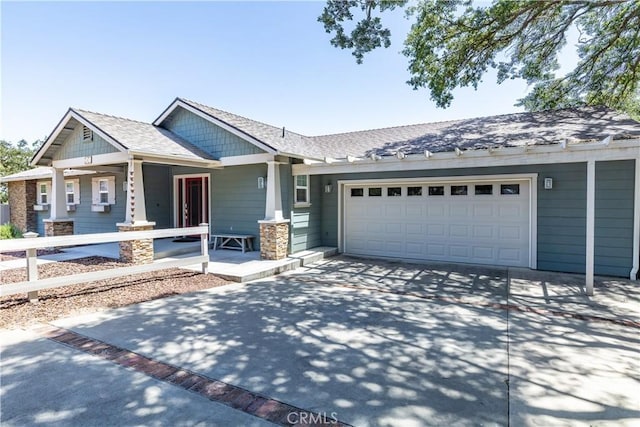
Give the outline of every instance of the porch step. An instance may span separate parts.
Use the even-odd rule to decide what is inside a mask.
[[[282,260],[274,261],[257,260],[230,266],[228,264],[211,262],[209,268],[209,272],[226,280],[243,283],[272,276],[304,266],[321,260],[337,254],[337,248],[333,247],[318,247],[292,254],[287,258]]]

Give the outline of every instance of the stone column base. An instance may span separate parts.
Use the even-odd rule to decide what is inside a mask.
[[[261,259],[268,260],[278,260],[286,258],[288,254],[289,230],[289,220],[265,220],[263,221],[258,221],[260,228],[260,245]]]
[[[45,219],[43,220],[45,231],[45,237],[61,236],[74,235],[74,221],[71,219]]]
[[[136,264],[144,264],[153,262],[154,254],[153,239],[141,239],[137,240],[123,241],[119,242],[119,250],[120,260],[124,262]],[[142,224],[124,223],[116,224],[119,232],[139,231],[152,230],[155,224],[154,222],[146,222]]]

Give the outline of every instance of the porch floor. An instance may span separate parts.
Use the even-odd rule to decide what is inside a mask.
[[[245,282],[271,276],[315,262],[337,253],[337,247],[318,247],[310,250],[295,253],[284,259],[275,261],[261,260],[259,251],[243,252],[236,250],[209,250],[209,272],[225,279],[237,282]],[[43,264],[92,256],[98,256],[119,259],[119,249],[118,242],[62,248],[62,253],[42,256],[38,257],[38,264]],[[176,242],[172,238],[167,239],[154,239],[154,262],[165,262],[169,260],[191,256],[200,252],[200,242]],[[25,261],[20,259],[10,261],[0,262],[0,269],[17,268],[24,267]],[[197,264],[183,268],[200,271],[202,265]]]

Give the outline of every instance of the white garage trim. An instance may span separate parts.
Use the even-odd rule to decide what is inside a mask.
[[[506,182],[513,181],[528,181],[529,185],[529,268],[537,269],[537,183],[538,173],[532,173],[530,174],[510,174],[436,177],[396,178],[398,179],[370,179],[338,180],[338,248],[340,252],[344,252],[345,246],[345,229],[344,225],[345,217],[346,196],[348,188],[356,186],[369,185],[380,185],[422,183],[429,184],[440,183],[473,182],[500,181]]]

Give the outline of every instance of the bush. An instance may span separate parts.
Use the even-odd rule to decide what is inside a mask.
[[[20,238],[22,237],[22,233],[20,229],[13,224],[9,223],[5,224],[0,226],[0,239],[7,239]]]

